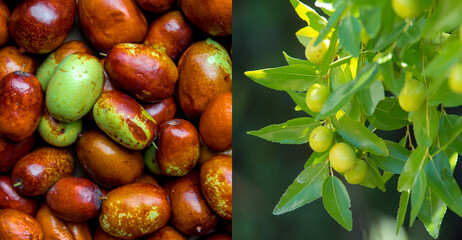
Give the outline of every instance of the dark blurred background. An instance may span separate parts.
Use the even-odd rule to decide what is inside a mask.
[[[293,57],[304,58],[304,48],[297,40],[295,32],[307,24],[297,16],[289,0],[233,0],[233,6],[233,89],[233,117],[234,201],[233,238],[238,240],[255,239],[340,239],[344,240],[355,239],[387,240],[392,239],[432,239],[420,221],[416,221],[411,229],[408,225],[409,211],[402,231],[398,237],[395,234],[397,209],[400,195],[396,192],[397,176],[394,176],[386,185],[388,191],[384,193],[379,190],[346,184],[351,200],[353,216],[353,230],[349,232],[336,223],[326,212],[320,199],[294,211],[278,216],[272,214],[273,209],[286,189],[303,169],[304,163],[312,152],[308,144],[300,145],[282,145],[265,141],[246,134],[246,131],[259,129],[270,124],[280,123],[306,114],[294,110],[295,105],[286,93],[268,89],[255,83],[244,75],[245,71],[281,66],[286,64],[282,52],[286,52]],[[448,210],[442,224],[439,239],[462,239],[462,219]],[[459,163],[455,173],[457,180],[461,185],[461,168]],[[305,0],[304,2],[314,8],[313,1]]]

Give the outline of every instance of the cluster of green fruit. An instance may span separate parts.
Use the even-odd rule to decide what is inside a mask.
[[[346,180],[351,184],[359,184],[364,180],[367,174],[367,164],[364,160],[356,158],[356,153],[352,146],[347,143],[341,142],[335,143],[335,145],[331,147],[331,146],[334,141],[332,130],[335,129],[330,125],[326,126],[319,126],[313,129],[309,137],[309,146],[316,152],[322,153],[329,149],[329,159],[331,167],[336,171],[343,174]],[[330,93],[329,88],[325,85],[317,83],[311,86],[306,93],[306,103],[309,109],[315,112],[320,112]]]
[[[202,237],[214,240],[231,240],[232,208],[232,62],[226,46],[230,48],[232,11],[230,0],[211,1],[204,3],[194,0],[185,0],[177,4],[176,0],[153,1],[149,0],[26,0],[16,3],[0,1],[0,46],[9,45],[0,49],[0,215],[0,239],[86,239],[182,239]],[[74,24],[77,14],[79,24]]]

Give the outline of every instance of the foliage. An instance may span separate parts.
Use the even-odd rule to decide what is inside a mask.
[[[279,144],[307,144],[313,129],[322,125],[333,131],[334,141],[325,152],[314,152],[306,163],[303,170],[283,195],[273,212],[277,215],[288,212],[321,198],[328,213],[347,230],[351,231],[353,224],[350,199],[341,174],[334,172],[329,161],[329,150],[335,143],[344,142],[355,148],[357,158],[367,161],[367,174],[360,185],[385,191],[385,184],[395,173],[398,178],[397,191],[401,192],[397,217],[397,233],[405,220],[407,209],[410,209],[409,223],[411,227],[417,218],[422,221],[430,235],[436,239],[447,208],[462,217],[462,193],[452,174],[457,161],[458,153],[462,152],[462,116],[446,114],[445,108],[462,106],[462,97],[448,85],[449,69],[461,63],[462,51],[461,25],[462,21],[462,2],[458,0],[430,1],[418,1],[422,11],[416,18],[402,20],[394,11],[391,0],[380,1],[368,0],[318,0],[315,5],[328,15],[328,20],[318,14],[319,9],[313,9],[298,0],[289,0],[296,12],[308,25],[296,32],[296,36],[305,49],[329,39],[328,49],[322,61],[313,63],[307,60],[294,58],[283,51],[288,66],[246,72],[247,76],[257,83],[275,90],[287,92],[296,104],[296,110],[301,110],[310,116],[289,120],[285,123],[272,125],[247,133]],[[318,113],[307,107],[305,99],[306,91],[316,82],[328,86],[331,93]],[[374,132],[378,129],[384,131],[402,129],[407,133],[399,143],[384,139]],[[413,98],[399,96],[404,85],[412,81],[422,83],[425,89],[416,93]],[[403,110],[402,104],[419,98],[422,93],[423,102],[417,110],[409,112]]]

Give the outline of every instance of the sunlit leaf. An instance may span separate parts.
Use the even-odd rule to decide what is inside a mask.
[[[317,77],[314,67],[306,64],[299,64],[295,65],[291,65],[282,67],[265,69],[261,70],[251,71],[245,72],[246,75],[254,81],[266,87],[271,88],[277,90],[281,90],[302,91],[306,90],[313,84],[314,84]]]
[[[320,122],[315,122],[313,118],[305,117],[300,118],[296,118],[288,121],[286,123],[270,125],[261,129],[257,131],[251,131],[247,132],[248,134],[259,137],[266,140],[283,144],[301,144],[309,142],[309,135],[313,129],[320,125]]]
[[[321,197],[322,192],[322,188],[325,180],[329,174],[329,166],[326,161],[325,163],[320,163],[310,166],[302,171],[288,188],[281,198],[279,202],[275,208],[273,212],[274,215],[279,215],[291,211],[311,202]]]

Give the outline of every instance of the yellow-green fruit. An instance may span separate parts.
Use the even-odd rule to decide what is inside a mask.
[[[367,173],[367,163],[363,160],[357,160],[357,162],[354,168],[351,170],[345,173],[344,176],[348,183],[353,184],[358,184],[362,182],[365,178]]]
[[[405,19],[409,18],[413,18],[419,16],[422,12],[424,10],[422,5],[421,0],[392,0],[392,6],[395,13],[401,18]]]
[[[417,81],[417,80],[412,79],[407,81],[406,81],[398,97],[399,103],[402,109],[408,112],[412,112],[418,110],[424,102],[426,97],[426,90],[425,86],[421,81]]]
[[[327,150],[330,146],[333,140],[333,135],[331,130],[324,126],[317,126],[311,133],[309,139],[309,144],[312,149],[317,152],[323,152]]]
[[[329,160],[331,165],[334,170],[340,173],[344,173],[349,171],[353,169],[355,167],[357,160],[356,155],[354,150],[349,144],[345,143],[338,143],[333,146],[329,152]]]
[[[450,73],[448,81],[449,87],[451,91],[458,94],[462,94],[462,64],[457,64],[450,69]]]
[[[324,104],[328,98],[330,94],[330,89],[326,86],[322,84],[317,83],[313,85],[307,90],[306,97],[306,103],[309,109],[314,112],[320,112]]]
[[[327,52],[328,48],[328,46],[325,41],[322,42],[315,46],[314,47],[315,38],[313,38],[309,43],[306,48],[305,53],[306,58],[312,63],[316,65],[317,65],[321,64]]]

